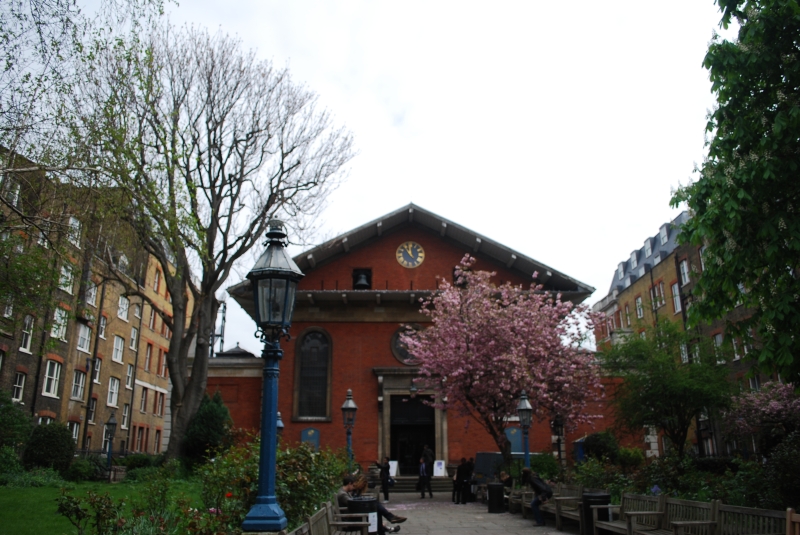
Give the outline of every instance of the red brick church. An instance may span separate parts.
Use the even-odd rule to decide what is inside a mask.
[[[476,269],[495,271],[497,280],[529,285],[533,274],[538,271],[540,284],[576,303],[584,301],[595,289],[536,260],[415,205],[411,204],[307,251],[293,258],[305,275],[299,285],[290,341],[281,343],[285,353],[280,372],[279,407],[284,425],[283,441],[310,441],[323,447],[342,448],[347,442],[340,409],[349,388],[358,407],[353,439],[355,460],[365,466],[385,455],[399,462],[400,474],[414,474],[423,444],[429,444],[437,458],[456,464],[461,457],[471,457],[481,451],[498,451],[495,443],[476,421],[427,406],[425,391],[412,394],[410,389],[417,370],[398,341],[398,333],[404,324],[425,324],[426,318],[419,313],[419,300],[437,289],[437,277],[452,281],[454,268],[466,253],[477,258]],[[238,348],[218,355],[209,366],[208,391],[220,390],[237,427],[258,429],[260,420],[261,360]],[[545,414],[544,420],[531,427],[530,451],[553,451],[556,442]],[[249,280],[230,288],[228,293],[254,316]],[[565,458],[571,441],[596,430],[586,426],[562,439]],[[590,410],[604,412],[603,404],[597,403]],[[512,443],[522,434],[511,428]]]

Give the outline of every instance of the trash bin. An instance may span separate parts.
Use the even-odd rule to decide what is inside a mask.
[[[361,496],[348,499],[348,504],[347,513],[360,514],[368,514],[369,528],[369,533],[378,533],[378,526],[377,499],[372,496]]]
[[[599,492],[595,493],[583,493],[582,498],[582,512],[581,535],[590,535],[594,532],[593,516],[591,506],[602,505],[610,505],[611,499],[610,494],[606,493]],[[598,510],[598,520],[608,520],[608,508],[603,508]]]
[[[504,500],[504,485],[501,483],[487,483],[488,505],[488,513],[505,513]]]

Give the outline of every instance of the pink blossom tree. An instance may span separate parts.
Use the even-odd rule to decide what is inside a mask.
[[[759,391],[753,391],[743,392],[733,398],[730,410],[723,415],[723,423],[726,434],[735,437],[741,437],[751,435],[759,435],[761,453],[765,455],[787,434],[800,429],[800,396],[792,385],[782,384],[778,382],[766,382]]]
[[[596,316],[585,306],[576,306],[534,284],[528,290],[508,283],[497,286],[490,281],[494,273],[470,270],[476,261],[467,254],[456,269],[454,285],[442,280],[438,292],[423,302],[421,312],[431,319],[432,325],[425,330],[408,333],[401,338],[420,367],[416,384],[432,392],[434,406],[474,417],[494,439],[506,460],[510,461],[510,448],[504,432],[510,416],[516,416],[516,407],[521,390],[527,391],[535,419],[541,421],[560,414],[568,430],[597,416],[586,414],[587,403],[602,393],[598,367],[591,352],[581,348],[584,332],[591,332]]]

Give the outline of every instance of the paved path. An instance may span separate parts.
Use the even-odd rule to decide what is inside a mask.
[[[548,525],[544,527],[536,527],[532,518],[524,519],[521,514],[488,514],[488,505],[477,502],[460,505],[452,503],[450,493],[434,495],[433,499],[421,499],[417,493],[390,493],[390,501],[384,504],[388,510],[400,516],[404,516],[409,519],[401,525],[400,535],[474,535],[497,534],[526,535],[549,535],[553,533],[562,533],[566,535],[575,535],[579,532],[577,524],[567,524],[563,532],[556,532],[553,518],[545,515]]]

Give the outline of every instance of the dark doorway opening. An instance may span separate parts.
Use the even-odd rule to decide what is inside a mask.
[[[436,454],[435,447],[435,409],[423,402],[431,402],[431,397],[417,395],[413,397],[409,395],[397,396],[391,396],[391,410],[390,451],[391,459],[397,459],[399,475],[419,475],[419,460],[422,454],[423,446],[427,444]]]

